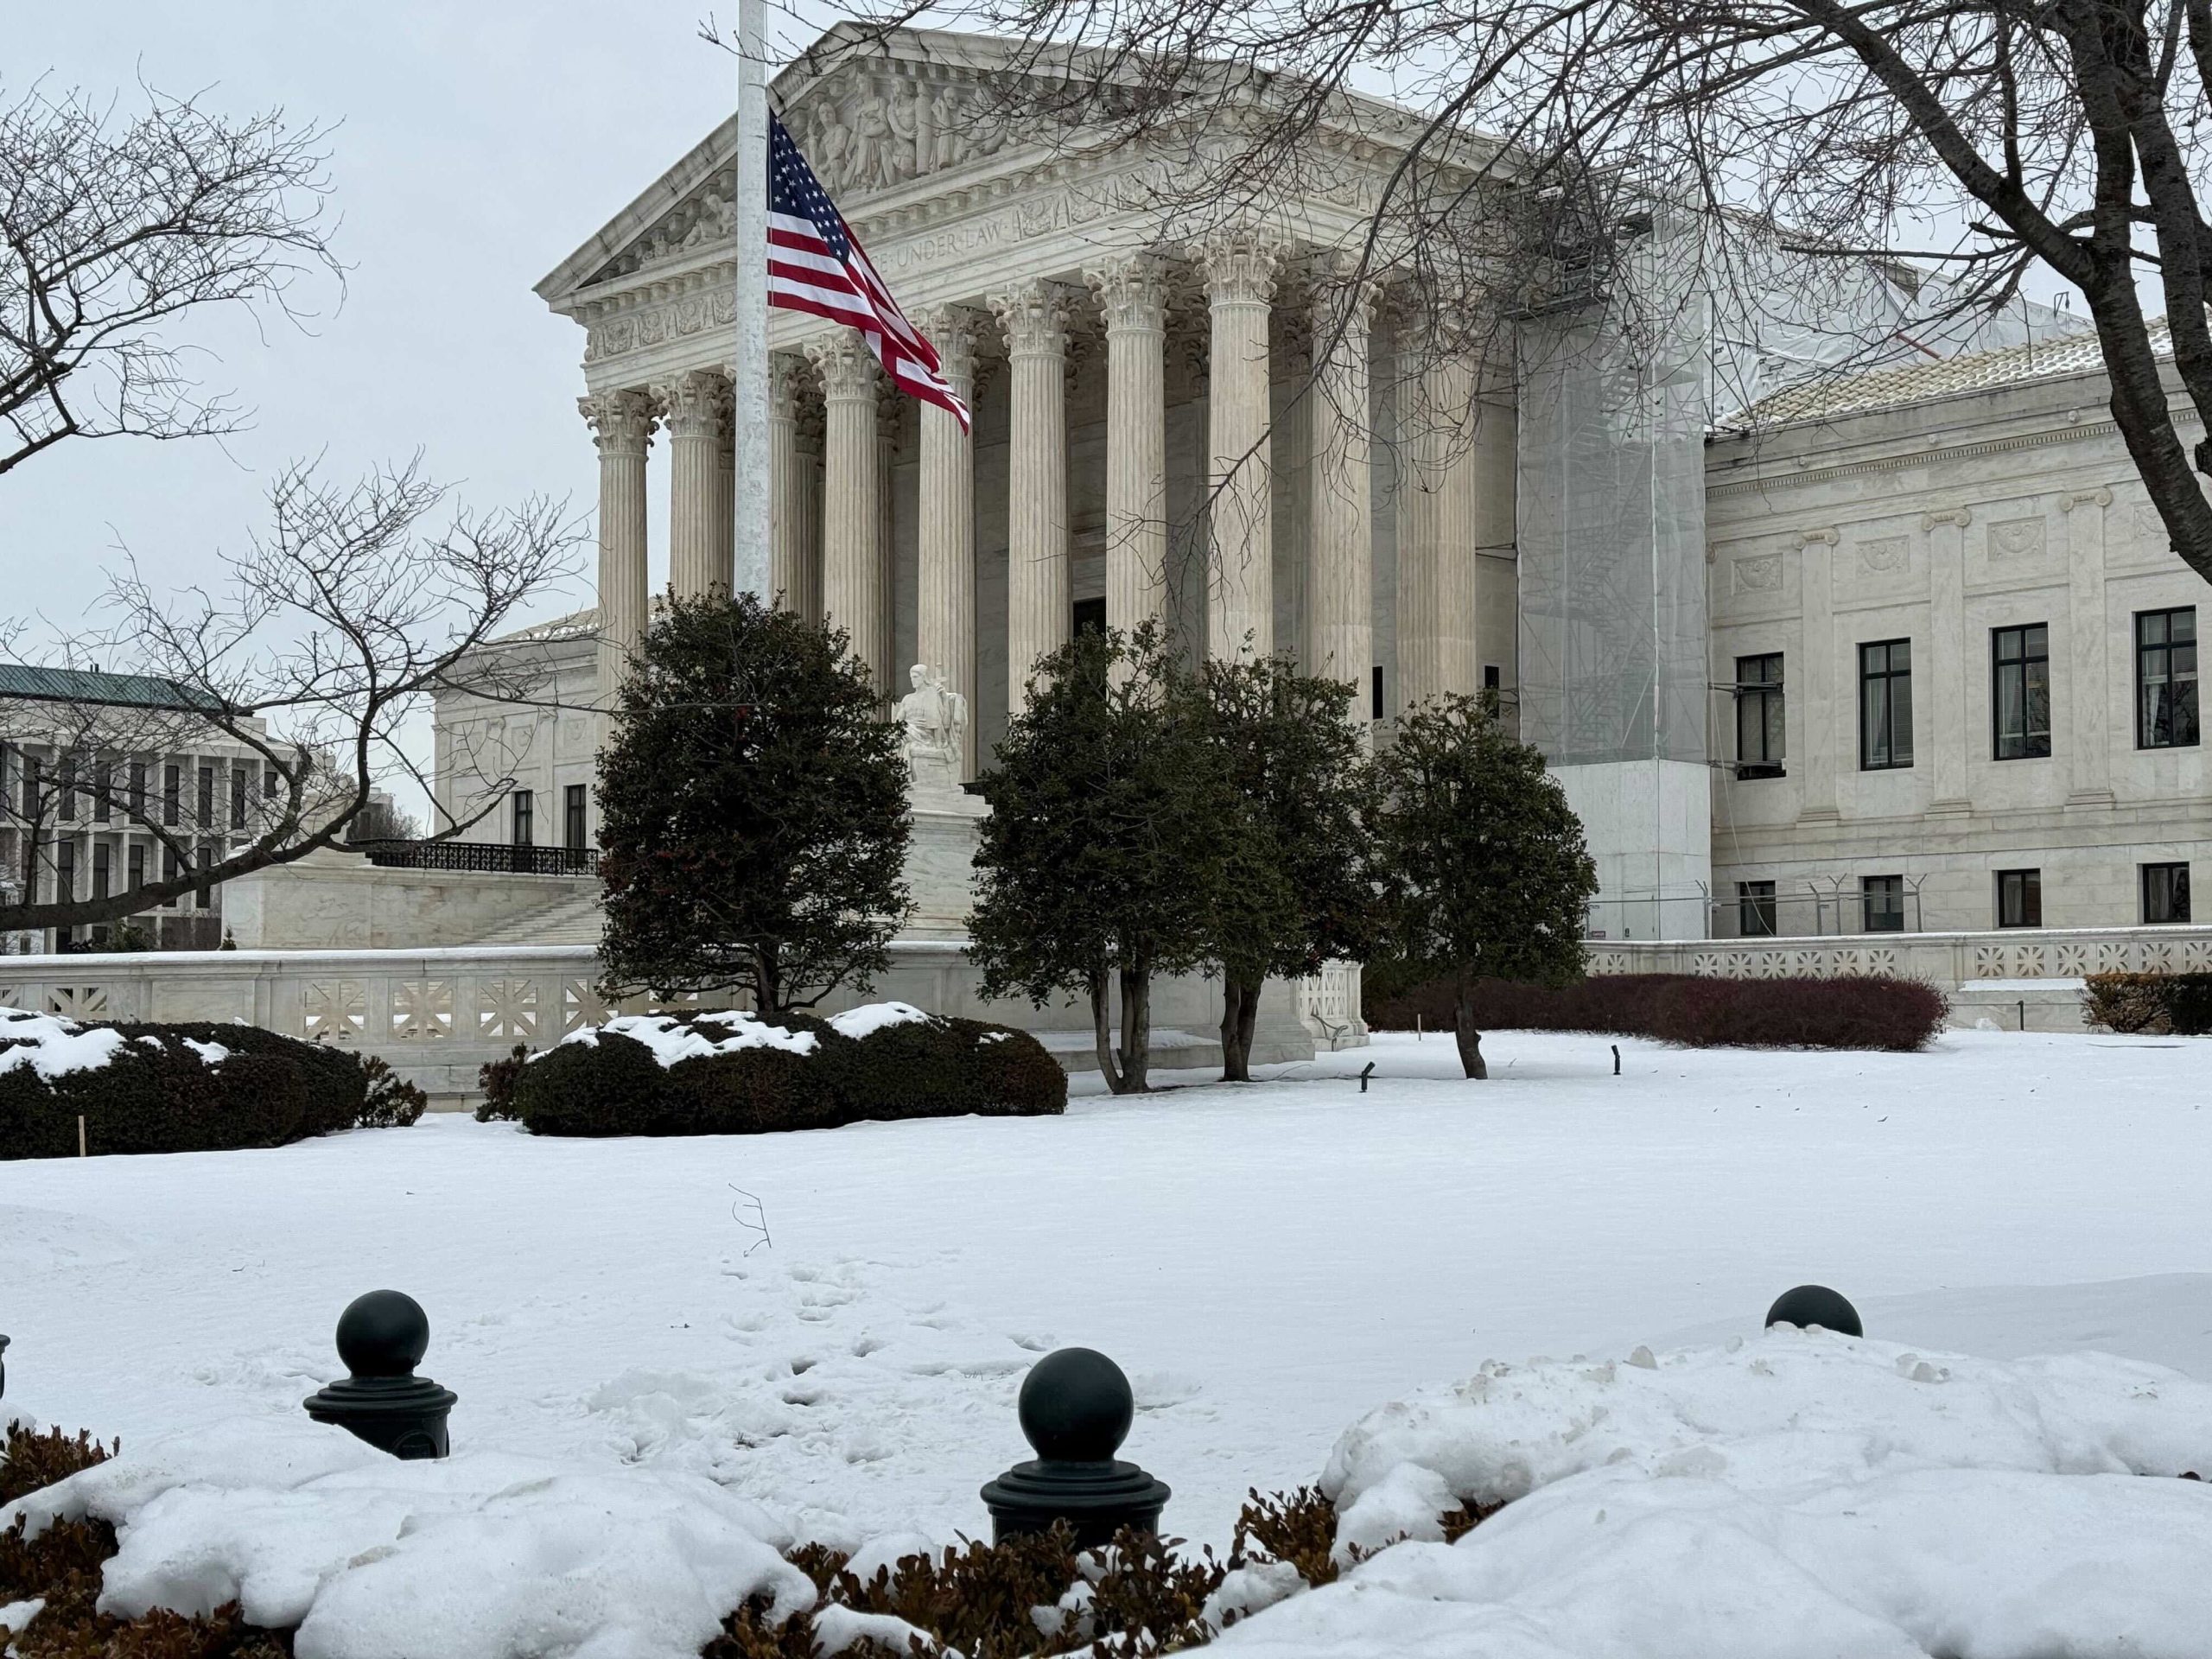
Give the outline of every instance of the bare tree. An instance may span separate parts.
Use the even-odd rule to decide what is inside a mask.
[[[168,439],[233,430],[242,416],[219,395],[203,395],[188,372],[182,347],[164,330],[185,314],[232,304],[295,316],[297,283],[314,270],[339,274],[328,245],[322,128],[291,123],[279,110],[234,119],[147,87],[144,109],[124,118],[79,92],[53,98],[35,86],[0,109],[0,475],[70,436],[134,435]]]
[[[111,582],[111,625],[97,637],[72,639],[60,654],[71,664],[101,663],[107,672],[16,671],[0,683],[0,708],[14,753],[0,756],[0,830],[16,829],[22,878],[57,871],[56,842],[91,828],[140,830],[163,851],[162,871],[113,872],[107,893],[37,899],[54,881],[26,880],[19,897],[0,893],[0,932],[110,923],[184,894],[344,842],[391,776],[424,780],[401,732],[441,687],[527,702],[537,690],[528,658],[486,646],[524,601],[563,574],[579,537],[563,505],[535,499],[508,512],[455,512],[434,526],[448,493],[411,463],[345,486],[325,483],[303,465],[288,469],[271,486],[272,529],[241,555],[226,557],[229,582],[220,592],[159,593],[132,564]],[[435,839],[458,835],[506,794],[509,779],[492,773],[473,798],[446,815]],[[181,777],[174,758],[215,752],[229,758]]]
[[[1341,182],[1351,144],[1389,158],[1354,279],[1389,271],[1430,296],[1504,317],[1605,294],[1659,210],[1688,208],[1700,221],[1700,257],[1747,283],[1776,251],[1888,269],[1908,289],[1935,270],[1923,301],[1933,326],[1996,313],[2040,270],[2080,290],[2103,350],[2114,421],[2182,559],[2212,581],[2211,438],[2185,444],[2180,422],[2212,417],[2211,236],[2202,195],[2212,52],[2212,0],[847,0],[870,31],[918,22],[982,29],[1035,41],[1024,97],[1106,154],[1141,137],[1173,159],[1171,194],[1223,213]],[[1414,111],[1404,120],[1365,94]]]

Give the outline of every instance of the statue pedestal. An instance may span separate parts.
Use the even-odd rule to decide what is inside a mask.
[[[914,908],[901,937],[921,938],[958,938],[965,936],[973,900],[974,862],[981,821],[988,808],[982,798],[934,780],[918,780],[908,794],[912,830],[904,870]]]

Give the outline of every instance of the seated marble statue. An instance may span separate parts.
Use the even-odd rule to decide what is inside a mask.
[[[926,664],[915,664],[909,671],[912,690],[899,701],[895,710],[905,726],[906,754],[917,786],[958,791],[962,779],[967,700],[947,685],[942,672]]]

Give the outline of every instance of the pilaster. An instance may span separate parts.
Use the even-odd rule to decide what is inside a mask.
[[[1800,548],[1802,696],[1796,700],[1805,761],[1800,823],[1834,824],[1838,819],[1838,779],[1840,766],[1857,765],[1856,701],[1839,698],[1840,656],[1834,615],[1833,554],[1841,537],[1835,528],[1805,531]]]
[[[1929,728],[1932,782],[1931,813],[1961,817],[1972,812],[1967,772],[1965,664],[1964,532],[1972,521],[1971,509],[1961,506],[1924,513],[1922,522],[1927,537],[1930,604],[1929,652],[1932,696]]]
[[[2064,726],[2070,738],[2069,806],[2108,807],[2113,804],[2108,743],[2115,726],[2109,719],[2105,531],[2112,491],[2101,488],[2062,494],[2058,505],[2068,515],[2069,677],[2063,691],[2070,715]],[[2130,721],[2120,723],[2116,729],[2129,730]]]

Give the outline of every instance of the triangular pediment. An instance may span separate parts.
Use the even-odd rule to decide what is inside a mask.
[[[942,31],[902,30],[878,38],[842,23],[776,76],[770,99],[810,163],[848,216],[855,219],[887,200],[1020,165],[1027,152],[1048,146],[1022,140],[1012,117],[1021,44]],[[727,251],[734,236],[735,119],[726,120],[537,286],[537,292],[556,309],[578,292]]]

